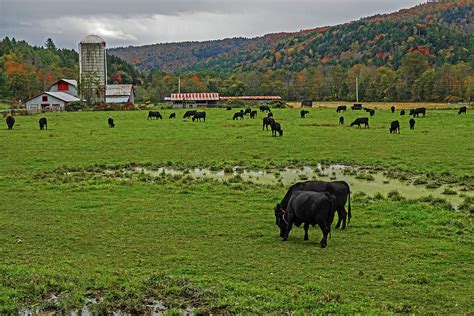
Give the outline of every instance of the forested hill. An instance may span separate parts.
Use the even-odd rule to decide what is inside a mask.
[[[173,72],[186,70],[191,71],[205,70],[210,71],[266,71],[270,69],[286,69],[293,72],[297,72],[303,69],[320,65],[340,65],[346,68],[358,64],[381,66],[389,66],[397,70],[404,56],[409,53],[418,51],[427,56],[431,64],[440,65],[447,63],[454,64],[461,61],[473,63],[473,0],[458,0],[428,3],[387,15],[379,15],[340,25],[300,31],[296,33],[277,33],[251,39],[239,38],[202,42],[186,42],[111,49],[110,53],[120,57],[135,65],[142,70],[151,70],[156,69]]]

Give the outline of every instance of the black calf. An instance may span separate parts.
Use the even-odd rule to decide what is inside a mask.
[[[396,133],[400,134],[400,124],[398,120],[397,121],[393,121],[392,120],[391,125],[389,129],[390,133]]]
[[[40,130],[45,130],[43,129],[47,130],[47,119],[44,117],[39,119],[39,124]]]
[[[108,118],[108,122],[109,128],[113,128],[115,127],[114,120],[112,118]]]

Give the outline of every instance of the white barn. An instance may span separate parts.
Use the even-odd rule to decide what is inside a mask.
[[[49,92],[44,92],[26,101],[25,103],[27,111],[31,113],[37,113],[47,111],[64,111],[65,107],[68,103],[80,101],[80,99],[70,94],[63,92],[55,92],[47,91]]]
[[[107,85],[106,90],[106,103],[130,103],[134,104],[135,93],[132,84],[116,84],[112,85]]]

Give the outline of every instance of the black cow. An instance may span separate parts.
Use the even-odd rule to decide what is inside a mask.
[[[47,130],[47,118],[44,117],[39,119],[39,124],[40,130]]]
[[[409,121],[410,129],[413,130],[414,130],[415,124],[416,123],[414,119],[412,117]]]
[[[255,110],[253,110],[252,112],[251,110],[250,117],[251,119],[252,117],[252,119],[257,117],[257,113],[259,113]]]
[[[283,129],[282,131],[281,126],[278,122],[274,121],[273,121],[270,126],[271,126],[272,134],[273,137],[275,137],[277,136],[277,132],[280,136],[283,136]]]
[[[418,108],[410,110],[410,115],[413,115],[413,117],[419,117],[420,113],[421,115],[422,113],[424,118],[426,114],[426,108],[422,107],[424,108]]]
[[[230,111],[231,109],[232,111],[232,107],[228,106],[227,108],[226,106],[226,110]]]
[[[244,112],[246,116],[247,115],[250,115],[252,111],[251,108],[246,108]]]
[[[460,108],[458,112],[458,114],[463,114],[461,113],[467,114],[467,108],[468,107],[464,106]]]
[[[347,106],[338,106],[336,110],[337,113],[342,112],[346,112],[347,110]]]
[[[162,119],[162,118],[161,114],[157,111],[149,111],[147,119],[154,119],[152,118],[158,119]]]
[[[113,128],[115,127],[114,120],[112,118],[108,118],[108,122],[109,128]]]
[[[373,109],[372,108],[369,112],[371,117],[375,116],[375,110]]]
[[[267,117],[270,117],[268,118],[273,117],[273,113],[272,112],[268,112]]]
[[[294,191],[328,192],[336,197],[336,210],[338,214],[338,220],[336,228],[346,229],[346,218],[348,223],[350,223],[351,217],[350,188],[347,182],[343,181],[335,181],[331,182],[319,181],[307,181],[305,182],[299,182],[292,185],[288,190],[281,202],[276,206],[286,212],[290,198]],[[348,201],[348,209],[346,213],[345,205]]]
[[[183,116],[183,119],[185,119],[189,117],[193,117],[196,113],[198,111],[194,110],[188,110],[188,112],[187,110]]]
[[[266,117],[264,118],[263,119],[263,130],[265,130],[265,127],[268,132],[268,126],[272,126],[270,125],[275,121],[273,120],[275,119]]]
[[[301,118],[305,118],[306,114],[309,114],[309,111],[305,110],[301,110],[300,113]]]
[[[172,113],[169,115],[169,119],[177,118],[176,117],[176,113]]]
[[[12,130],[15,123],[15,118],[13,116],[9,115],[10,116],[7,116],[6,121],[7,127],[8,125],[8,130]]]
[[[401,116],[404,116],[405,114],[405,110],[401,110],[400,113]]]
[[[202,118],[205,123],[206,116],[206,112],[196,112],[192,118],[193,123],[195,121],[201,121]]]
[[[305,234],[304,240],[308,240],[308,230],[310,225],[313,226],[318,225],[323,233],[323,237],[320,243],[320,248],[325,248],[327,245],[327,237],[330,232],[332,223],[334,219],[336,201],[335,197],[327,192],[297,191],[291,195],[286,211],[284,211],[280,208],[275,208],[276,223],[280,229],[280,236],[286,241],[294,223],[298,227],[304,223]]]
[[[357,125],[360,129],[361,127],[361,125],[364,124],[366,128],[370,128],[369,127],[368,119],[369,120],[366,116],[365,118],[358,118],[353,122],[352,122],[350,126],[353,127],[351,126]]]
[[[240,118],[242,120],[244,117],[244,112],[242,111],[238,112],[236,112],[233,116],[233,120],[236,120]]]
[[[340,125],[344,125],[344,118],[342,115],[339,119],[339,123]]]
[[[400,134],[400,124],[398,120],[394,121],[393,122],[392,120],[391,125],[389,129],[390,133],[396,133]]]
[[[395,111],[395,107],[393,106],[389,109],[391,109],[391,113],[394,113]]]
[[[301,106],[303,107],[307,106],[305,107],[312,107],[313,105],[313,101],[311,100],[305,100],[301,102]]]
[[[269,107],[270,106],[263,105],[262,104],[259,108],[261,112],[265,112],[265,111],[269,112],[271,111]]]

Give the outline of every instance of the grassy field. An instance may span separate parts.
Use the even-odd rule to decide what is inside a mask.
[[[183,112],[177,111],[178,120],[167,120],[171,110],[162,111],[163,121],[146,121],[146,112],[109,112],[47,113],[49,131],[40,131],[36,123],[40,116],[20,116],[13,131],[0,130],[0,312],[13,312],[24,306],[66,310],[83,306],[86,298],[97,298],[101,302],[91,307],[97,311],[113,310],[142,311],[146,303],[154,299],[164,300],[172,309],[190,306],[201,312],[264,313],[302,312],[325,313],[408,313],[469,314],[474,312],[473,235],[472,211],[451,211],[441,200],[409,201],[397,195],[369,197],[359,193],[353,197],[353,220],[346,231],[333,230],[327,249],[318,248],[321,232],[312,228],[309,242],[304,242],[302,229],[295,229],[287,242],[280,242],[272,208],[283,196],[285,188],[279,185],[259,186],[239,181],[228,183],[192,179],[186,176],[165,176],[155,179],[140,174],[129,178],[96,176],[79,170],[105,170],[130,165],[165,165],[187,168],[202,166],[217,168],[236,165],[253,168],[336,162],[422,174],[448,181],[473,183],[474,167],[472,132],[474,117],[469,113],[460,117],[455,111],[428,111],[426,118],[419,118],[414,132],[408,129],[408,118],[378,110],[369,129],[350,128],[346,124],[367,113],[349,111],[345,114],[346,126],[338,126],[338,116],[333,109],[313,109],[306,119],[299,118],[299,110],[274,109],[275,118],[282,124],[285,136],[275,138],[261,130],[261,120],[231,121],[232,111],[207,110],[208,118],[206,124],[181,120]],[[401,120],[401,135],[389,135],[388,126],[393,119]],[[114,117],[116,129],[107,128],[107,117]],[[80,171],[68,176],[70,170]]]

